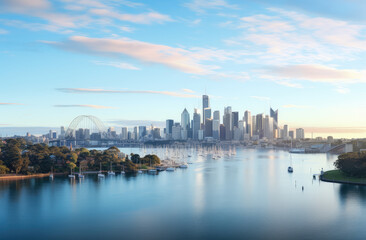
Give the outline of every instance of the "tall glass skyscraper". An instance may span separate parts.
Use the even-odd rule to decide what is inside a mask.
[[[193,120],[192,129],[193,127],[193,138],[194,140],[198,140],[198,133],[201,127],[201,117],[199,112],[198,109],[194,109]]]
[[[274,118],[273,119],[273,127],[274,131],[276,129],[278,129],[278,108],[275,112],[271,107],[270,110],[270,117]]]
[[[182,130],[188,130],[190,127],[190,116],[187,110],[185,109],[187,108],[185,108],[182,113],[181,116],[181,124]]]
[[[205,113],[205,108],[209,108],[210,107],[209,96],[207,95],[203,95],[202,98],[202,105],[203,121],[202,120],[203,124],[206,118]]]

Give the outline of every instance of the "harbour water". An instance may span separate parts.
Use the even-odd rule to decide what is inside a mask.
[[[286,151],[237,149],[236,155],[213,159],[211,155],[201,155],[193,153],[189,160],[192,164],[186,169],[178,169],[174,172],[161,172],[156,175],[147,174],[106,176],[103,180],[94,175],[88,175],[83,179],[70,179],[66,177],[57,176],[52,180],[45,178],[5,182],[0,182],[0,233],[1,239],[143,239],[338,239],[364,239],[366,231],[364,227],[366,220],[366,187],[328,183],[313,179],[313,174],[318,174],[322,168],[326,170],[332,169],[337,156],[322,154],[290,154]],[[139,153],[140,149],[121,149],[121,151]],[[287,173],[287,167],[293,165],[294,173]]]

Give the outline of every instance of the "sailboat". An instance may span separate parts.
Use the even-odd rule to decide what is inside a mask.
[[[52,179],[54,178],[53,171],[53,166],[51,169],[51,174],[50,172],[49,178]]]
[[[115,175],[115,173],[116,172],[112,171],[112,162],[110,162],[110,171],[108,171],[108,175]]]
[[[79,172],[78,177],[80,178],[84,178],[84,175],[82,173],[82,169],[80,165],[79,168]]]
[[[104,178],[105,176],[106,175],[102,174],[102,170],[101,163],[100,164],[100,170],[98,174],[98,178]]]
[[[289,167],[288,168],[288,172],[291,173],[293,172],[293,167],[291,166],[292,164],[292,157],[290,153],[290,160],[291,162]]]
[[[71,174],[67,176],[70,178],[75,178],[75,175],[73,173],[72,168],[70,168],[71,172]]]
[[[123,171],[122,169],[121,174],[125,174],[124,168],[124,164],[123,167]]]

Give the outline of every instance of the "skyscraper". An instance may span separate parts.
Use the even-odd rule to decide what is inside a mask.
[[[212,137],[213,135],[213,122],[212,118],[207,118],[206,121],[205,126],[205,130],[204,128],[205,132],[204,133],[205,137]]]
[[[278,108],[275,112],[271,107],[270,110],[270,117],[274,118],[273,119],[273,127],[274,131],[276,129],[278,129]]]
[[[297,128],[296,131],[296,139],[304,139],[305,138],[304,129],[302,128]]]
[[[220,138],[220,123],[219,119],[213,119],[212,126],[212,135],[214,139],[219,140]]]
[[[232,112],[231,107],[226,107],[224,110],[223,123],[225,127],[225,136],[226,140],[231,140],[232,138]]]
[[[206,119],[210,119],[211,117],[211,108],[207,107],[208,108],[204,108],[204,117],[203,122],[205,125]]]
[[[167,120],[166,121],[166,139],[170,139],[172,136],[172,128],[174,124],[174,120],[170,119],[169,119]]]
[[[220,111],[217,110],[213,112],[213,119],[215,120],[219,120],[220,123]]]
[[[198,131],[200,130],[201,122],[201,117],[198,109],[195,108],[194,110],[193,119],[192,129],[193,131],[193,138],[194,140],[198,140]]]
[[[127,127],[122,127],[121,135],[121,139],[123,140],[127,140],[128,138],[128,132]]]
[[[239,112],[232,112],[232,128],[237,127],[238,127],[239,116]]]
[[[274,134],[273,131],[273,118],[267,115],[266,114],[264,121],[264,137],[265,137],[270,140],[273,139]]]
[[[251,137],[252,135],[252,119],[251,112],[247,110],[246,112],[245,110],[244,116],[244,120],[246,123],[246,133],[250,135],[248,136]]]
[[[209,96],[207,95],[202,95],[202,108],[203,118],[202,122],[204,122],[206,118],[205,113],[205,108],[209,108],[210,106],[209,100]]]
[[[187,108],[185,108],[182,113],[181,116],[181,126],[182,130],[188,130],[190,127],[190,116],[187,110],[185,109]]]
[[[259,137],[259,138],[263,138],[264,134],[264,114],[257,114],[256,117],[256,135],[260,136]]]
[[[289,129],[288,125],[284,125],[283,132],[284,130],[283,137],[284,139],[288,139],[289,137]]]

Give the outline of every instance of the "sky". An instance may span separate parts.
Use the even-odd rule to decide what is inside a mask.
[[[206,93],[210,96],[211,108],[222,113],[225,106],[230,106],[242,116],[247,109],[254,114],[262,113],[269,114],[269,107],[279,110],[279,125],[287,124],[292,128],[304,127],[307,135],[345,137],[366,137],[366,73],[364,69],[366,56],[366,2],[361,0],[306,0],[298,1],[276,0],[175,0],[148,1],[104,0],[0,0],[0,135],[7,129],[30,127],[51,127],[68,126],[77,115],[94,115],[103,121],[106,126],[129,126],[141,124],[163,125],[166,119],[180,120],[180,115],[185,107],[192,115],[194,108],[202,108],[201,96]]]

